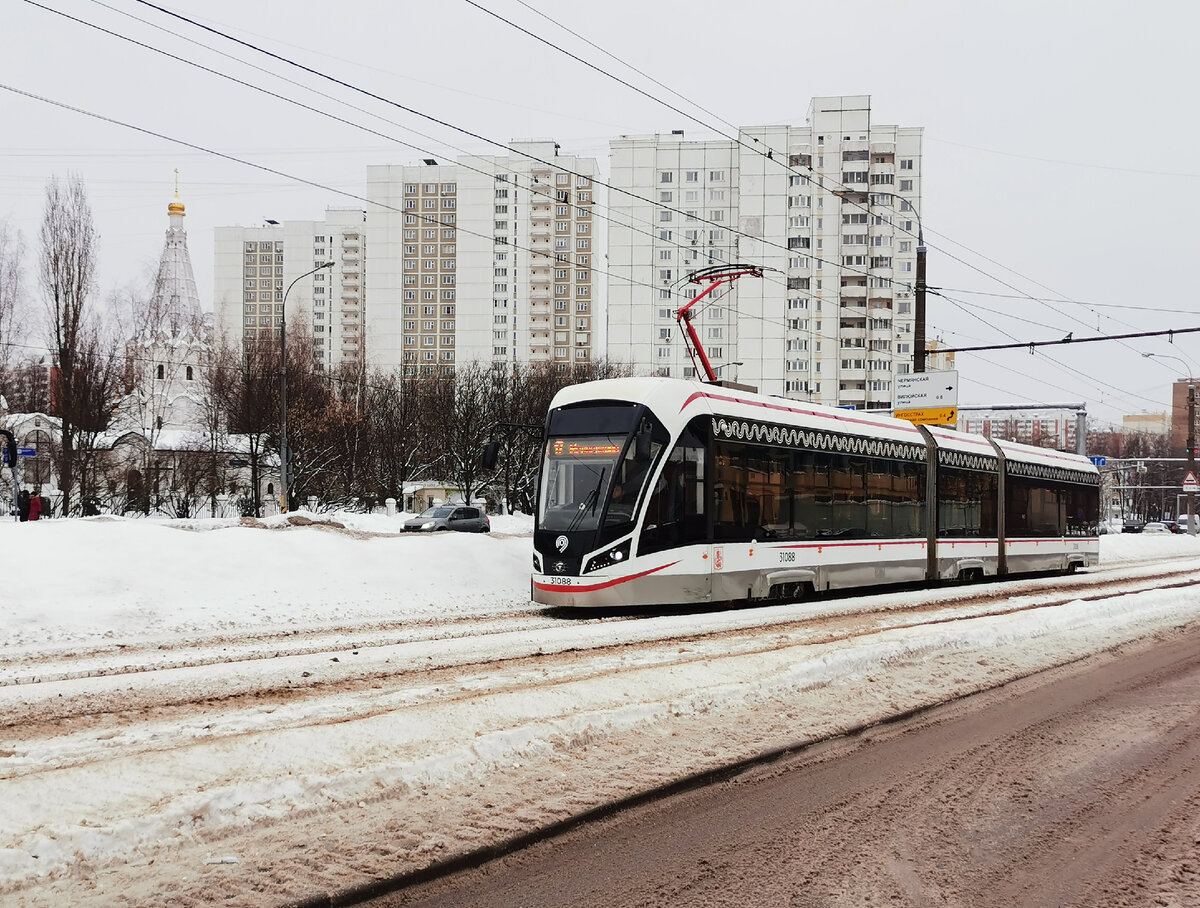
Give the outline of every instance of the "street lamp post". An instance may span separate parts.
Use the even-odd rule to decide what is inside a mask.
[[[913,372],[924,372],[926,355],[926,256],[927,250],[923,237],[923,225],[920,213],[911,201],[895,193],[872,190],[865,193],[868,213],[872,204],[871,196],[885,195],[893,199],[893,209],[895,209],[894,200],[899,198],[902,204],[906,204],[916,220],[918,227],[918,240],[916,265],[913,346]],[[835,191],[834,195],[844,199],[848,196],[857,195],[857,192]],[[903,206],[900,211],[905,214]]]
[[[1194,477],[1196,469],[1196,440],[1195,429],[1196,389],[1190,368],[1182,358],[1168,354],[1143,353],[1143,358],[1167,358],[1180,362],[1188,376],[1188,404],[1187,447],[1188,469],[1190,475]],[[1189,488],[1186,492],[1188,519],[1188,534],[1193,536],[1197,534],[1195,515],[1195,492]]]
[[[288,496],[292,478],[290,450],[287,439],[287,391],[286,302],[291,290],[300,280],[324,269],[332,268],[335,263],[331,261],[322,264],[295,278],[288,287],[283,296],[283,309],[280,322],[280,410],[280,499],[281,513],[286,513],[289,508]]]
[[[875,192],[876,195],[886,194],[894,200],[899,198],[902,204],[906,204],[917,221],[918,229],[918,240],[916,265],[913,345],[913,371],[920,373],[925,371],[926,347],[926,248],[923,237],[923,223],[919,212],[911,201],[894,193],[883,193]],[[904,213],[904,207],[899,210]]]

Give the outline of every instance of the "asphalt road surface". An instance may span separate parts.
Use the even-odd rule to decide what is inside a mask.
[[[828,742],[726,782],[621,814],[466,873],[389,895],[372,905],[469,908],[631,906],[788,906],[798,908],[866,906],[1076,906],[1193,908],[1200,905],[1200,628],[1190,627],[1038,675],[845,739]]]

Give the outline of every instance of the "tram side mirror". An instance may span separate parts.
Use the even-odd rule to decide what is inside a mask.
[[[495,468],[498,459],[500,444],[498,441],[491,441],[484,446],[481,458],[481,465],[484,470],[491,470]]]
[[[635,456],[638,461],[644,463],[649,460],[650,456],[652,427],[644,419],[635,438]]]

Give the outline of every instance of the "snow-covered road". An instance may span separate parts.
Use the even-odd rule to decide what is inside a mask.
[[[528,523],[498,518],[494,536],[396,537],[394,520],[339,517],[348,527],[240,527],[216,522],[74,521],[0,527],[26,593],[6,608],[0,669],[0,897],[31,905],[204,903],[281,904],[405,873],[514,838],[686,776],[797,745],[995,684],[1200,618],[1200,539],[1105,537],[1102,568],[1081,576],[833,599],[732,612],[582,619],[548,614],[528,604]]]

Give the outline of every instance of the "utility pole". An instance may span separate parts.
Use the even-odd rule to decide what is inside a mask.
[[[914,328],[914,372],[925,372],[926,340],[926,248],[923,238],[923,226],[918,216],[918,242],[916,268]]]
[[[1194,383],[1189,382],[1188,391],[1188,433],[1187,438],[1188,460],[1188,469],[1191,476],[1195,477],[1196,463],[1196,438],[1195,431],[1196,389]],[[1195,493],[1190,487],[1187,492],[1188,533],[1191,537],[1197,534],[1195,514]]]

